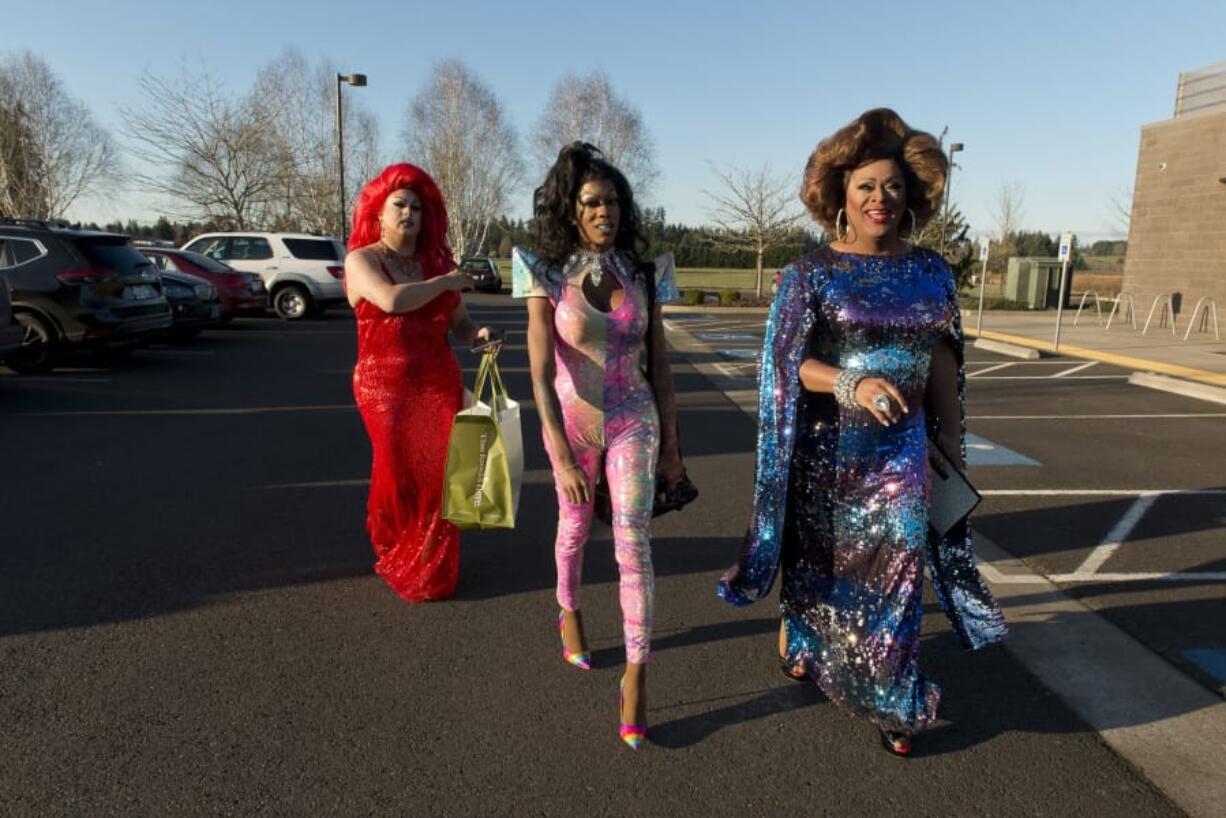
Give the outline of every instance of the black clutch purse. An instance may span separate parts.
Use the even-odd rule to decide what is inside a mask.
[[[930,438],[927,443],[929,470],[931,480],[929,518],[929,525],[938,536],[944,536],[956,525],[968,516],[981,500],[981,496],[961,471],[956,468]]]
[[[654,517],[672,511],[679,510],[698,497],[698,490],[685,473],[681,478],[671,489],[667,487],[663,478],[657,476],[652,515]],[[602,461],[594,492],[594,516],[608,525],[612,525],[612,516],[611,499]]]

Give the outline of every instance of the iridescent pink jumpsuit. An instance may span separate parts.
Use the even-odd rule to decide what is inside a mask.
[[[627,662],[642,663],[649,659],[654,579],[650,548],[650,530],[659,440],[659,422],[653,393],[639,366],[648,319],[644,279],[635,277],[632,265],[616,249],[600,255],[579,251],[559,270],[517,247],[513,253],[513,295],[518,298],[546,297],[554,308],[555,390],[562,408],[565,433],[575,460],[593,487],[603,453],[613,512],[613,526]],[[559,519],[555,548],[558,579],[557,601],[564,610],[579,610],[582,558],[593,515],[593,503],[571,504],[558,489]],[[626,293],[619,305],[607,313],[595,309],[582,294],[583,280],[598,266],[601,275],[614,275]],[[677,297],[672,254],[656,259],[656,302],[662,304]],[[560,464],[545,435],[545,444],[556,474]]]

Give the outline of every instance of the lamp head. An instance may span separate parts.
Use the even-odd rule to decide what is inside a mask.
[[[366,75],[358,73],[352,73],[354,74],[342,75],[338,74],[338,79],[354,87],[363,87],[367,85],[367,79]]]
[[[951,143],[949,150],[951,154],[962,151],[964,147],[963,143]]]

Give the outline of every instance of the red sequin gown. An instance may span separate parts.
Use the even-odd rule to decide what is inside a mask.
[[[375,569],[401,597],[410,602],[451,597],[457,584],[459,561],[459,530],[440,516],[443,477],[450,430],[462,400],[461,370],[447,340],[450,318],[461,297],[449,291],[410,313],[388,314],[363,299],[357,306],[358,356],[353,378],[354,397],[372,443],[373,457],[367,521],[367,528],[377,559]]]

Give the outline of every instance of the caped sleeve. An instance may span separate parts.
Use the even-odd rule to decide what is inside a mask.
[[[512,298],[544,297],[552,298],[544,276],[545,271],[540,259],[534,254],[517,247],[512,250]]]
[[[679,299],[680,295],[677,283],[674,254],[670,252],[657,257],[654,261],[656,272],[656,281],[655,304],[665,304]]]

